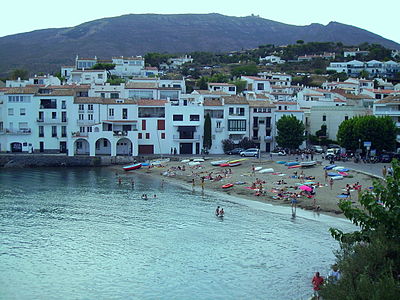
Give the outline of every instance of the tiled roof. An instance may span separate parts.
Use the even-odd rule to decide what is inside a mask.
[[[37,93],[38,89],[37,87],[13,87],[15,88],[10,88],[4,93],[7,94],[33,94]]]
[[[391,94],[397,91],[394,90],[390,90],[376,89],[364,89],[366,90],[374,93],[387,94]]]
[[[82,103],[87,104],[115,104],[115,105],[137,104],[137,102],[136,100],[128,99],[113,99],[109,98],[93,97],[80,97],[74,99],[74,103],[78,104]],[[123,100],[123,103],[120,103],[116,101],[119,100]]]
[[[236,86],[234,84],[224,83],[209,83],[210,86]]]
[[[124,86],[128,89],[155,89],[159,86],[157,86],[157,82],[129,82]]]
[[[137,104],[140,106],[164,106],[164,105],[169,102],[166,100],[148,100],[140,99],[142,100],[137,100]]]
[[[254,101],[248,101],[250,107],[254,108],[258,107],[263,108],[275,108],[275,105],[270,101],[256,100]]]
[[[211,100],[205,99],[203,103],[203,106],[222,106],[222,101],[220,99],[216,100]]]
[[[245,97],[239,96],[226,96],[228,97],[223,97],[224,103],[225,104],[248,104],[248,102]]]
[[[269,81],[269,80],[254,76],[241,76],[252,80],[259,81]]]
[[[195,90],[198,94],[203,95],[213,95],[226,96],[230,94],[221,91],[217,91],[201,90]]]
[[[392,95],[380,100],[379,100],[374,103],[379,104],[385,104],[390,103],[399,104],[400,100],[400,94],[396,94],[398,95]]]

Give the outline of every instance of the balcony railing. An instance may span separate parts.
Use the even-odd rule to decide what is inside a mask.
[[[215,128],[215,132],[222,132],[224,129],[224,127],[218,127],[220,128]]]
[[[128,132],[126,131],[114,131],[113,134],[113,136],[127,136],[128,134]]]
[[[88,134],[86,133],[76,132],[72,132],[72,137],[88,137]]]
[[[200,135],[195,135],[192,137],[182,137],[179,135],[173,135],[173,140],[186,140],[195,141],[193,140],[197,141],[200,140]]]
[[[48,124],[56,124],[67,123],[68,119],[66,118],[54,118],[56,119],[50,118],[37,118],[37,122],[39,123]]]
[[[95,123],[95,121],[93,120],[88,120],[84,119],[86,120],[77,120],[77,125],[84,125],[82,126],[87,125],[94,125]]]
[[[264,136],[264,141],[269,142],[271,142],[273,138],[271,137],[273,136]]]
[[[22,128],[20,129],[5,129],[2,131],[0,131],[0,134],[19,135],[28,135],[32,133],[30,128]]]

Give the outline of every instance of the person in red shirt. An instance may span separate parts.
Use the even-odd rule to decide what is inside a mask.
[[[324,281],[323,277],[321,277],[319,272],[316,272],[315,275],[312,280],[313,287],[314,293],[314,297],[318,300],[320,299],[320,297],[319,293],[320,287],[323,283]]]

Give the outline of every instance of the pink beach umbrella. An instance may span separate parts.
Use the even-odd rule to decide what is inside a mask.
[[[300,189],[304,191],[312,191],[312,188],[308,186],[304,185],[300,185],[302,186],[299,186],[299,190]]]

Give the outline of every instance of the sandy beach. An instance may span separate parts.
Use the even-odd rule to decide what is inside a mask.
[[[333,180],[333,186],[330,185],[330,177],[326,175],[323,167],[329,165],[326,160],[312,167],[302,168],[290,168],[275,161],[261,160],[250,158],[240,161],[240,165],[229,167],[213,166],[210,162],[225,160],[234,161],[242,158],[233,156],[210,157],[196,165],[192,165],[195,158],[179,160],[173,156],[169,162],[163,162],[159,165],[144,166],[137,170],[126,172],[119,166],[113,166],[123,181],[130,180],[131,174],[139,173],[158,177],[166,183],[173,182],[184,184],[189,188],[201,191],[211,190],[256,201],[262,201],[277,205],[293,206],[292,199],[296,199],[297,209],[315,210],[329,215],[344,216],[337,205],[342,197],[351,200],[357,207],[359,193],[372,186],[373,177],[353,170],[347,171],[348,175],[340,180]],[[304,191],[298,187],[306,185],[312,187],[314,192]],[[341,195],[346,191],[346,185],[351,185],[350,196]],[[273,168],[273,172],[261,173],[260,170]],[[362,187],[358,190],[353,188],[357,182]],[[227,188],[221,188],[228,183],[234,186]],[[333,169],[327,172],[335,172]]]

